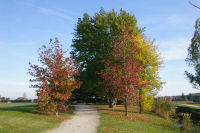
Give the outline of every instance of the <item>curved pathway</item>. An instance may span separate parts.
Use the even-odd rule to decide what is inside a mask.
[[[86,105],[75,105],[76,111],[75,115],[69,120],[65,120],[65,121],[61,123],[60,127],[47,132],[48,133],[96,133],[96,129],[99,123],[99,116],[97,110],[93,108]]]

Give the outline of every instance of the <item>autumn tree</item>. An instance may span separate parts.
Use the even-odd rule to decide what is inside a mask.
[[[154,41],[151,41],[149,40],[143,35],[138,34],[138,44],[137,46],[140,50],[139,54],[137,58],[142,62],[142,67],[143,65],[140,75],[140,79],[141,79],[143,83],[148,83],[148,85],[142,88],[138,88],[139,99],[139,103],[140,113],[141,113],[145,110],[150,111],[152,106],[155,93],[161,89],[164,82],[162,82],[160,77],[159,74],[159,69],[161,68],[163,61],[161,56],[158,51],[157,47],[154,43]]]
[[[196,22],[195,26],[195,30],[193,38],[192,37],[191,43],[188,48],[188,54],[186,60],[186,61],[190,67],[194,67],[194,69],[195,73],[193,74],[187,71],[185,71],[185,73],[187,77],[188,78],[190,83],[192,84],[194,88],[199,89],[200,89],[200,19],[197,19]]]
[[[85,101],[90,97],[94,97],[93,96],[101,98],[103,101],[105,98],[105,94],[111,104],[113,100],[115,94],[110,93],[105,93],[105,88],[103,84],[99,84],[102,80],[101,76],[97,74],[103,70],[104,70],[104,65],[101,60],[108,58],[113,47],[112,41],[114,37],[121,31],[121,25],[128,26],[134,35],[138,32],[142,34],[143,29],[138,28],[137,23],[135,16],[121,9],[119,13],[113,10],[109,12],[107,12],[102,9],[100,11],[95,13],[94,16],[89,16],[86,12],[83,17],[84,18],[79,18],[77,23],[75,29],[71,53],[73,54],[75,59],[82,68],[80,74],[80,79],[83,83],[81,86],[80,92],[82,97]],[[127,20],[125,21],[122,24],[122,20]]]
[[[49,46],[43,45],[39,50],[39,61],[41,65],[42,66],[30,64],[29,74],[35,78],[30,80],[33,84],[32,85],[33,88],[39,88],[36,90],[38,98],[39,108],[42,111],[47,111],[54,112],[57,116],[59,110],[67,110],[68,106],[66,104],[71,95],[71,93],[74,89],[78,89],[81,84],[77,79],[76,75],[77,77],[79,74],[79,67],[77,67],[77,63],[73,61],[73,57],[67,58],[63,55],[67,52],[62,49],[62,45],[60,44],[58,39],[56,38],[54,42],[51,38]]]
[[[107,91],[111,92],[124,102],[125,110],[125,116],[128,116],[128,105],[131,101],[135,101],[137,98],[137,88],[141,88],[147,85],[147,83],[143,83],[141,79],[140,78],[140,74],[142,70],[142,62],[140,62],[137,58],[139,54],[140,50],[137,46],[138,40],[137,36],[134,36],[127,26],[121,30],[123,31],[117,35],[113,41],[114,46],[108,59],[103,61],[104,62],[105,70],[102,71],[101,74],[102,77]]]

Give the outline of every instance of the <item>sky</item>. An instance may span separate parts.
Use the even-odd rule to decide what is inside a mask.
[[[158,95],[161,96],[170,96],[200,92],[200,91],[193,88],[184,75],[185,70],[193,71],[193,68],[188,67],[185,61],[187,54],[187,49],[191,42],[191,38],[193,37],[195,21],[199,16],[200,10],[190,5],[187,0],[72,0],[74,1],[61,0],[0,0],[0,95],[14,99],[21,96],[25,93],[27,94],[28,98],[36,98],[35,93],[35,89],[29,88],[30,84],[28,80],[32,78],[27,73],[29,67],[28,62],[32,62],[34,64],[38,64],[38,48],[45,44],[48,44],[50,38],[58,37],[60,41],[64,46],[64,49],[70,51],[70,46],[72,43],[74,28],[77,22],[78,18],[82,18],[84,13],[87,13],[92,16],[102,8],[107,11],[111,11],[113,9],[118,12],[122,8],[136,17],[139,27],[146,27],[145,33],[148,38],[154,39],[160,53],[164,60],[164,63],[160,71],[161,80],[166,82]],[[200,1],[196,0],[190,0],[195,4],[200,5]]]

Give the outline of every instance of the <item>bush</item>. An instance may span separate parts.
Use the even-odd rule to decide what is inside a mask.
[[[153,107],[153,111],[157,114],[161,116],[161,117],[168,118],[173,114],[175,114],[176,106],[176,104],[172,102],[173,101],[169,98],[156,98],[154,101]]]
[[[180,113],[176,115],[179,117],[179,123],[181,123],[182,124],[180,130],[183,132],[190,132],[193,126],[192,120],[190,119],[191,115],[192,114],[186,113]]]
[[[178,124],[180,129],[180,132],[183,133],[200,133],[200,127],[198,123],[193,123],[193,121],[191,119],[191,114],[189,113],[178,113],[174,116],[175,120],[174,118],[175,121],[174,122]]]
[[[190,113],[191,114],[191,118],[194,122],[199,123],[200,123],[200,109],[189,107],[182,106],[178,106],[176,110],[177,115],[179,113]]]

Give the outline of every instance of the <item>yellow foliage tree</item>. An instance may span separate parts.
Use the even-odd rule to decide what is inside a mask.
[[[138,47],[141,51],[139,52],[138,59],[139,60],[142,62],[143,66],[142,71],[140,75],[141,81],[142,79],[143,84],[149,84],[144,88],[138,88],[139,101],[140,113],[144,112],[142,111],[145,110],[151,110],[151,105],[152,107],[154,93],[162,88],[162,86],[164,82],[162,82],[160,77],[159,74],[159,70],[163,62],[163,61],[159,53],[158,52],[157,46],[155,45],[154,41],[152,41],[145,39],[144,35],[142,35],[138,34],[137,37],[138,45],[139,43]]]

